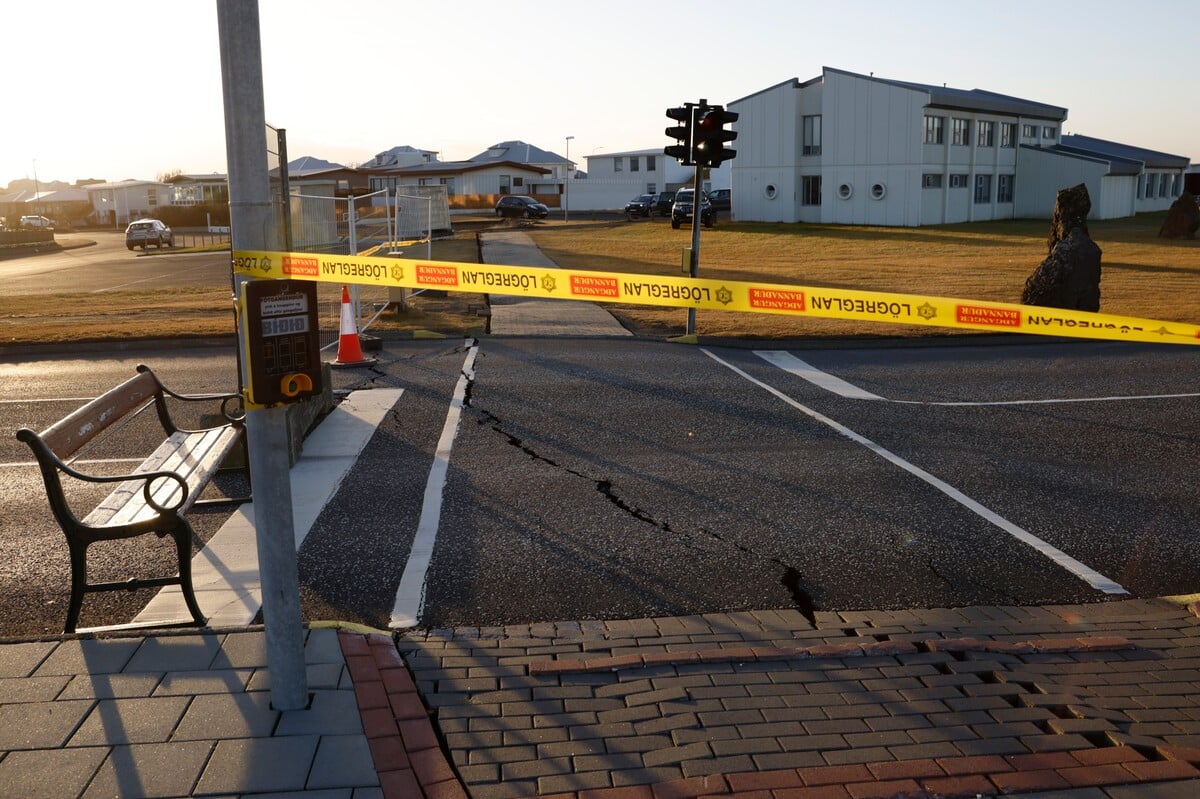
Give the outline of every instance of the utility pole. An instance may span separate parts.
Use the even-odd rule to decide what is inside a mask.
[[[274,710],[295,710],[307,707],[308,697],[303,647],[303,631],[299,603],[298,576],[289,467],[285,405],[262,409],[247,409],[245,420],[254,498],[253,502],[272,704]],[[267,156],[264,139],[265,123],[259,19],[257,0],[217,0],[231,214],[231,250],[277,250],[277,229],[271,203]],[[239,351],[247,340],[246,321],[240,313],[238,319]],[[241,358],[241,386],[249,385],[248,364]],[[247,278],[235,276],[235,301]]]

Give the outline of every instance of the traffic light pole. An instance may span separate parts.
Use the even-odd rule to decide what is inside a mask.
[[[702,213],[702,191],[701,187],[702,165],[698,163],[695,166],[693,195],[692,234],[690,261],[690,277],[695,279],[698,275],[700,244],[700,229]],[[688,307],[687,312],[686,335],[691,336],[695,335],[696,319],[696,307]]]

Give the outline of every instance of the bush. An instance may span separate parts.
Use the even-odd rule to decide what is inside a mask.
[[[215,226],[228,226],[230,222],[229,205],[216,205],[177,206],[173,205],[162,206],[156,210],[156,216],[168,225],[174,227],[203,227],[210,223]]]

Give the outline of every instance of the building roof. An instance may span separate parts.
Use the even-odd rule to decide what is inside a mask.
[[[485,151],[467,160],[471,162],[502,162],[506,161],[525,164],[568,163],[567,159],[561,156],[521,141],[514,140],[502,142],[491,146]]]
[[[85,191],[102,190],[110,190],[132,188],[143,186],[168,186],[169,184],[157,181],[132,179],[120,181],[92,184],[83,187]]]
[[[1134,164],[1148,168],[1187,169],[1189,165],[1189,157],[1178,156],[1082,135],[1069,134],[1061,137],[1060,150],[1095,157],[1102,160]]]
[[[227,176],[225,173],[183,173],[167,178],[167,182],[171,183],[206,182],[227,182]]]
[[[603,153],[594,153],[584,156],[585,159],[596,158],[633,156],[652,155],[663,155],[663,148],[650,148],[644,149]]]
[[[927,93],[930,97],[929,105],[938,107],[1062,121],[1068,116],[1066,108],[978,89],[963,89],[882,78],[854,73],[826,66],[822,72],[832,72]]]
[[[397,146],[376,154],[372,160],[363,166],[376,167],[394,165],[398,163],[400,155],[409,155],[432,156],[431,160],[436,162],[438,151],[418,149],[408,145]]]
[[[436,162],[403,166],[375,167],[364,167],[361,171],[374,175],[419,175],[423,176],[457,174],[502,166],[508,166],[514,169],[542,175],[551,173],[551,170],[526,163],[511,161],[489,161],[483,162],[458,161],[454,162]]]
[[[1060,121],[1066,120],[1067,108],[978,89],[969,90],[876,77],[825,66],[821,77],[802,82],[797,77],[787,80],[734,101],[730,105],[736,104],[762,93],[784,87],[800,90],[820,81],[826,73],[834,73],[921,92],[930,96],[928,105],[936,107]]]
[[[351,169],[340,164],[309,156],[304,156],[288,162],[288,177],[305,177],[335,171]],[[278,168],[270,170],[274,174],[278,174]]]

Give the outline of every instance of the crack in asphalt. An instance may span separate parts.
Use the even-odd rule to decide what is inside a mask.
[[[610,503],[627,515],[662,532],[678,536],[689,548],[700,549],[697,545],[687,540],[694,534],[674,529],[671,524],[658,518],[621,498],[610,480],[593,478],[541,454],[518,437],[504,430],[502,421],[490,412],[472,405],[472,392],[474,380],[468,377],[463,407],[471,407],[479,416],[477,423],[482,426],[487,426],[504,438],[508,444],[518,449],[532,459],[541,462],[594,485],[595,489]],[[803,575],[794,567],[776,557],[764,554],[713,531],[700,527],[698,532],[709,538],[748,556],[774,564],[784,570],[780,582],[789,592],[799,612],[815,627],[815,614],[818,609],[810,593],[801,586]]]

